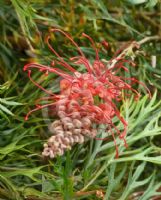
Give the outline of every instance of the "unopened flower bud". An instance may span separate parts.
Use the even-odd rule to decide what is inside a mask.
[[[62,122],[59,120],[55,120],[54,122],[49,125],[49,129],[51,133],[54,133],[54,129],[59,126],[61,126]]]
[[[91,126],[91,121],[88,117],[84,117],[83,119],[82,117],[82,121],[83,127],[88,128]]]
[[[59,145],[60,143],[56,141],[55,140],[52,146],[55,148],[59,147]]]
[[[79,135],[79,142],[78,143],[82,144],[84,141],[84,136],[83,135]]]
[[[68,137],[66,137],[62,139],[63,143],[67,145],[71,142],[70,141]]]
[[[65,99],[66,95],[61,95],[61,99],[59,100],[57,105],[59,106],[60,105],[64,105],[65,106],[67,102],[67,101],[66,97]]]
[[[82,134],[88,136],[90,135],[90,130],[86,129],[84,129],[83,131],[82,129]]]
[[[50,150],[50,158],[54,158],[55,156],[52,150]]]
[[[74,135],[73,137],[76,144],[77,143],[79,142],[79,138],[78,135]]]
[[[62,126],[58,126],[54,128],[55,131],[59,130],[63,130],[63,127]]]
[[[75,118],[79,119],[80,117],[81,119],[81,116],[79,112],[72,112],[70,116],[74,119]]]
[[[61,149],[66,149],[67,147],[68,146],[63,143],[61,143],[60,146]]]
[[[58,111],[58,115],[61,119],[62,118],[66,117],[66,113],[63,111]]]
[[[74,141],[73,137],[69,137],[69,138],[71,145],[74,144],[75,141]]]
[[[64,130],[56,130],[55,133],[57,135],[64,135]]]
[[[64,152],[62,149],[58,149],[57,152],[57,154],[61,156],[62,154],[63,156]]]
[[[58,136],[55,138],[55,142],[56,140],[59,144],[60,143],[62,142],[62,138],[65,136],[63,134],[59,134],[55,136]]]
[[[45,148],[43,152],[42,153],[43,156],[49,156],[50,154],[49,148]]]
[[[64,123],[69,123],[67,122],[71,123],[72,121],[73,120],[69,117],[65,117],[60,120]]]
[[[66,130],[70,130],[74,128],[73,124],[71,123],[68,123],[64,124],[64,129]]]
[[[81,134],[81,131],[83,130],[79,129],[75,129],[74,128],[73,133],[79,135],[77,134]]]
[[[82,126],[82,122],[80,120],[76,119],[75,120],[74,118],[73,123],[76,128],[81,128]]]
[[[43,147],[46,148],[48,147],[48,144],[46,143],[44,143]]]
[[[48,143],[53,143],[55,140],[56,136],[52,136],[48,139]]]
[[[65,135],[70,136],[72,136],[72,132],[70,131],[65,131]]]
[[[66,107],[62,105],[61,104],[58,108],[59,111],[65,111],[66,109]]]

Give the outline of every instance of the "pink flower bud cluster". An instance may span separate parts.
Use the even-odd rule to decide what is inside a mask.
[[[53,135],[52,135],[44,146],[43,155],[52,158],[58,155],[63,155],[66,150],[71,148],[75,143],[83,143],[86,138],[96,138],[98,134],[98,128],[100,124],[105,125],[106,129],[105,131],[113,138],[116,149],[116,157],[118,157],[118,149],[115,137],[119,137],[119,139],[124,141],[126,147],[126,141],[127,123],[121,115],[117,107],[117,102],[122,100],[122,91],[133,91],[135,94],[137,100],[140,94],[131,86],[135,83],[141,84],[148,90],[144,85],[134,78],[130,78],[122,77],[117,74],[120,69],[121,69],[128,73],[128,69],[124,65],[125,62],[132,63],[123,58],[124,55],[119,56],[110,60],[106,64],[99,59],[98,51],[95,46],[93,40],[87,35],[83,33],[84,37],[88,38],[96,52],[96,60],[91,64],[79,47],[69,35],[63,31],[55,28],[50,31],[53,32],[57,32],[61,33],[73,43],[81,56],[73,57],[69,59],[77,65],[84,65],[86,69],[86,72],[80,73],[66,62],[64,60],[54,49],[49,42],[51,38],[50,34],[46,39],[46,41],[50,50],[57,56],[58,60],[52,62],[51,67],[33,63],[28,64],[24,66],[24,70],[28,72],[29,77],[32,82],[50,96],[43,99],[50,99],[51,103],[43,105],[39,105],[27,114],[26,120],[30,114],[35,111],[47,107],[51,110],[54,105],[54,112],[58,119],[50,125],[50,130]],[[54,94],[44,88],[32,79],[31,74],[33,68],[37,69],[46,75],[49,73],[54,73],[62,77],[60,84],[60,94]],[[113,122],[113,117],[117,117],[123,125],[123,131],[119,130]],[[58,64],[66,68],[70,73],[54,67]],[[126,92],[125,95],[129,95]]]
[[[58,100],[58,104],[56,107],[58,117],[59,116],[60,120],[56,120],[49,126],[50,132],[54,135],[49,138],[48,142],[44,144],[44,150],[42,154],[45,156],[50,156],[48,157],[53,158],[58,155],[63,155],[65,150],[70,149],[76,143],[83,143],[87,137],[95,138],[93,137],[95,137],[97,133],[96,129],[92,129],[92,122],[89,117],[81,115],[81,112],[77,112],[78,102],[74,100],[68,101],[60,100],[59,102]]]

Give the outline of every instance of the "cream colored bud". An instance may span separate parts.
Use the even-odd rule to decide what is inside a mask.
[[[43,152],[42,153],[43,156],[49,156],[50,155],[49,148],[45,148]]]
[[[61,104],[58,108],[59,111],[65,111],[66,109],[66,107],[62,105]]]
[[[88,128],[91,126],[91,120],[89,118],[85,117],[81,119],[83,120],[82,121],[83,127],[87,127],[85,128],[89,127]]]
[[[70,143],[70,139],[68,137],[64,137],[62,140],[64,144],[68,145]]]
[[[54,142],[56,137],[54,136],[53,136],[48,139],[48,143],[53,143]]]
[[[51,124],[53,128],[57,127],[57,126],[61,125],[61,121],[60,120],[56,120]]]
[[[74,135],[74,140],[77,144],[79,141],[79,137],[76,135]]]
[[[49,154],[50,158],[54,158],[55,156],[52,150],[50,150],[50,156]]]
[[[70,136],[72,136],[72,132],[70,131],[65,131],[65,135]]]
[[[74,120],[75,118],[80,119],[81,117],[80,113],[76,111],[77,112],[73,112],[72,111],[71,116]]]
[[[80,120],[76,119],[75,120],[74,118],[73,123],[76,128],[81,128],[82,126],[82,122]]]
[[[74,129],[73,132],[75,134],[81,134],[82,130],[80,129]]]
[[[69,140],[71,144],[74,144],[75,141],[74,141],[73,137],[69,137]]]
[[[86,129],[84,129],[83,131],[82,129],[82,134],[89,136],[90,134],[90,130]]]
[[[58,111],[58,116],[61,118],[65,118],[66,117],[66,113],[63,111]]]
[[[56,141],[54,141],[53,146],[55,148],[59,147],[59,145],[60,143]]]
[[[64,124],[64,129],[67,129],[65,130],[69,129],[70,130],[74,128],[74,127],[72,123],[68,123]]]
[[[62,149],[66,149],[67,147],[68,146],[62,143],[60,145],[61,150]]]
[[[63,129],[62,125],[55,127],[54,130],[63,130]]]
[[[60,105],[65,105],[67,103],[67,99],[65,99],[66,96],[65,95],[61,95],[62,99],[58,101],[58,105],[57,103],[58,107]]]
[[[64,123],[71,123],[72,121],[73,120],[69,117],[65,117],[60,120]]]
[[[55,121],[49,125],[49,128],[50,132],[54,133],[54,129],[59,126],[61,126],[62,122],[59,120],[57,120]]]
[[[64,153],[64,151],[62,149],[58,149],[57,152],[58,155],[63,155]]]
[[[55,135],[57,136],[55,140],[56,141],[59,143],[62,143],[62,137],[63,139],[64,135],[57,134],[59,135]]]
[[[43,147],[46,148],[48,147],[48,144],[46,143],[44,143]]]
[[[57,135],[63,135],[64,133],[64,131],[62,130],[56,130],[53,132]]]
[[[83,135],[79,135],[79,142],[78,143],[82,144],[84,141],[84,136]]]

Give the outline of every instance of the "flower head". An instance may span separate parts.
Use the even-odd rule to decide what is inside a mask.
[[[95,51],[96,55],[95,61],[92,65],[79,47],[69,35],[60,29],[55,28],[50,31],[53,32],[59,32],[69,39],[77,49],[80,55],[69,59],[77,65],[84,65],[87,72],[81,73],[67,63],[55,50],[50,43],[51,38],[50,34],[46,39],[46,42],[50,50],[59,58],[53,62],[51,66],[47,66],[34,63],[30,63],[24,66],[24,71],[28,71],[28,76],[33,83],[47,94],[51,96],[46,98],[51,100],[49,104],[39,105],[26,115],[26,119],[34,111],[48,107],[54,106],[56,115],[58,119],[53,122],[50,126],[50,130],[53,135],[44,146],[43,155],[53,158],[58,155],[62,155],[66,149],[70,149],[76,143],[83,143],[88,138],[102,139],[97,137],[98,135],[99,124],[104,124],[106,128],[105,129],[113,138],[116,149],[116,157],[118,157],[118,149],[115,138],[118,137],[124,141],[126,147],[126,141],[127,123],[118,110],[116,104],[117,102],[122,100],[122,90],[130,90],[135,93],[136,98],[139,98],[139,93],[131,87],[133,83],[141,83],[133,78],[127,78],[117,75],[118,70],[122,69],[128,72],[128,70],[124,65],[125,62],[131,62],[124,59],[124,55],[113,58],[106,63],[100,60],[98,51],[92,39],[87,35],[83,33],[82,35],[90,41]],[[45,74],[54,73],[62,77],[60,84],[60,94],[54,94],[44,88],[32,79],[31,74],[33,67]],[[117,117],[120,120],[124,127],[123,131],[118,129],[113,122],[113,117]],[[70,73],[68,73],[54,66],[57,64],[61,65],[67,69]],[[103,44],[109,45],[104,42]]]

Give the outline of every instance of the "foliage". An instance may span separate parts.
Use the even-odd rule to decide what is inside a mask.
[[[7,200],[40,200],[63,199],[67,200],[76,199],[99,199],[120,200],[145,200],[161,198],[161,177],[159,173],[161,162],[161,145],[160,141],[161,135],[161,102],[160,98],[161,88],[160,84],[161,72],[161,45],[160,41],[161,29],[160,1],[137,1],[126,0],[118,1],[94,0],[90,1],[84,0],[79,2],[63,0],[59,1],[46,0],[0,0],[0,20],[1,30],[0,45],[1,49],[0,54],[0,164],[0,199]],[[64,156],[51,160],[45,160],[41,155],[43,144],[49,136],[47,124],[48,116],[44,118],[40,112],[34,113],[28,121],[24,121],[24,116],[35,103],[36,99],[41,98],[41,92],[29,81],[23,70],[24,64],[32,61],[47,64],[53,60],[53,56],[46,47],[44,40],[46,34],[51,27],[58,27],[69,32],[80,45],[83,52],[93,61],[94,53],[87,40],[80,41],[80,34],[84,32],[94,38],[96,44],[102,51],[99,56],[107,61],[119,47],[132,41],[140,41],[150,36],[158,36],[158,39],[146,41],[138,50],[134,49],[130,52],[129,57],[135,60],[136,67],[130,69],[130,74],[146,84],[152,93],[152,99],[148,97],[141,86],[142,95],[137,102],[133,96],[124,97],[124,103],[120,107],[120,111],[128,122],[127,149],[117,139],[120,157],[115,160],[115,148],[112,141],[91,140],[82,145],[76,145],[72,151],[68,151]],[[56,35],[53,39],[53,43],[56,48],[66,59],[78,53],[63,37]],[[42,83],[45,88],[53,83],[52,88],[58,91],[57,77],[51,76]],[[98,45],[104,39],[109,42],[108,50]],[[43,80],[38,71],[33,78],[38,81]],[[106,133],[100,130],[100,137],[106,137]],[[119,128],[122,124],[116,119]]]

